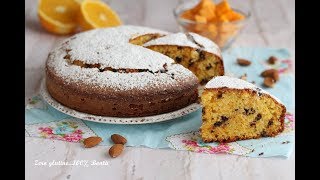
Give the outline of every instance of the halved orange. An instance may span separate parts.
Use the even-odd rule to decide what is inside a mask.
[[[85,30],[94,29],[94,28],[111,27],[117,26],[122,24],[121,20],[120,19],[116,13],[107,5],[101,1],[93,0],[84,0],[81,4],[80,8],[80,12],[78,16],[78,22],[81,27]]]
[[[41,25],[48,31],[57,34],[62,34],[60,35],[69,34],[75,32],[77,27],[76,20],[80,5],[79,4],[76,0],[40,0],[39,3],[38,10],[38,14],[40,21]]]

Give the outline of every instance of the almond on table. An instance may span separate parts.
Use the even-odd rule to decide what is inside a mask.
[[[269,87],[273,87],[275,83],[275,80],[273,78],[269,77],[265,77],[264,82],[264,86]]]
[[[125,144],[127,141],[128,140],[124,137],[118,134],[113,134],[111,137],[112,141],[116,144]]]
[[[274,56],[273,56],[269,57],[270,58],[266,61],[270,64],[275,64],[277,60],[278,59]]]
[[[116,158],[117,157],[122,153],[124,149],[124,145],[122,144],[116,144],[112,146],[109,150],[109,154],[112,158]]]
[[[277,70],[275,69],[270,69],[263,71],[261,74],[262,77],[269,77],[275,80],[276,81],[280,80],[279,79],[279,74]]]
[[[251,63],[251,61],[245,59],[239,58],[238,57],[237,62],[240,66],[249,66]]]
[[[102,140],[102,138],[97,136],[94,136],[86,138],[83,142],[85,148],[90,148],[95,146],[99,144]]]

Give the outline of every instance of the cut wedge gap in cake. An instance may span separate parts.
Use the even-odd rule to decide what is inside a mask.
[[[285,106],[277,99],[263,90],[256,87],[252,84],[240,79],[225,76],[221,76],[212,79],[207,85],[202,95],[201,100],[203,106],[202,117],[201,136],[204,142],[230,142],[240,140],[274,136],[278,134],[284,130],[284,118],[286,110]]]
[[[129,41],[129,43],[136,45],[142,45],[150,41],[158,38],[164,36],[163,34],[158,34],[159,33],[155,34],[147,34],[141,35],[137,37],[131,38]]]

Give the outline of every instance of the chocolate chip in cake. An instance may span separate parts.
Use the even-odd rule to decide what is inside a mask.
[[[211,130],[210,133],[214,133],[214,130]]]
[[[250,123],[250,127],[256,126],[256,122],[255,121]]]
[[[274,123],[272,122],[274,121],[270,120],[269,119],[267,127],[269,127]]]
[[[163,66],[164,69],[166,70],[168,66],[166,62]]]
[[[178,46],[177,49],[180,50],[183,48],[180,46]]]
[[[274,56],[273,56],[269,57],[270,58],[266,61],[270,64],[275,64],[277,60],[278,59]]]
[[[171,74],[171,79],[175,79],[174,75],[176,74],[172,73]]]
[[[251,108],[250,109],[244,108],[244,113],[243,114],[248,116],[249,115],[254,114],[256,112],[255,109]]]
[[[238,111],[238,109],[235,109],[235,111]]]
[[[178,64],[179,63],[182,61],[182,58],[180,57],[176,57],[175,60]]]
[[[209,63],[206,67],[206,70],[210,70],[212,67],[213,66]]]
[[[267,87],[274,87],[275,81],[273,78],[269,77],[265,77],[264,80],[264,86]]]
[[[249,109],[244,108],[244,112],[245,110],[244,114],[247,115],[248,115]]]
[[[225,116],[221,116],[221,121],[224,122],[228,120],[229,118]]]
[[[229,118],[225,116],[221,116],[220,119],[220,121],[215,122],[214,125],[215,127],[219,127],[220,126],[228,120]]]
[[[99,54],[99,52],[97,52],[95,53]]]
[[[222,98],[222,94],[224,94],[222,92],[218,92],[217,97],[218,99]]]
[[[260,113],[258,114],[257,115],[255,118],[256,121],[260,120],[262,117],[262,115]]]
[[[249,66],[251,63],[251,61],[241,58],[239,58],[238,57],[237,62],[240,66]]]
[[[259,156],[263,155],[265,153],[261,152],[263,153],[259,153]]]
[[[218,127],[222,125],[222,122],[220,121],[216,122],[214,124],[215,127]]]
[[[205,59],[205,55],[204,51],[200,51],[199,56],[200,57],[199,60],[204,60]]]
[[[255,81],[253,81],[250,83],[255,84]]]
[[[261,133],[262,138],[263,137],[267,137],[267,134],[265,130],[264,129]]]
[[[200,82],[201,85],[203,85],[209,81],[206,79],[202,79]]]
[[[188,65],[188,67],[190,67],[195,63],[190,61]]]
[[[263,90],[257,87],[255,88],[259,97],[260,96],[262,95],[261,91]]]

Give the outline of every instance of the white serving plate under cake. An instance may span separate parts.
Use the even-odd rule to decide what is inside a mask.
[[[171,112],[152,116],[140,117],[132,117],[128,118],[122,117],[114,117],[100,116],[86,113],[77,111],[67,107],[61,104],[51,97],[47,90],[46,86],[45,85],[45,79],[43,79],[41,85],[40,89],[40,93],[44,100],[50,105],[57,110],[70,116],[84,120],[86,120],[100,123],[119,124],[141,124],[154,123],[171,120],[177,118],[184,116],[193,112],[194,112],[200,108],[201,108],[201,104],[195,103],[191,104],[181,109]]]

